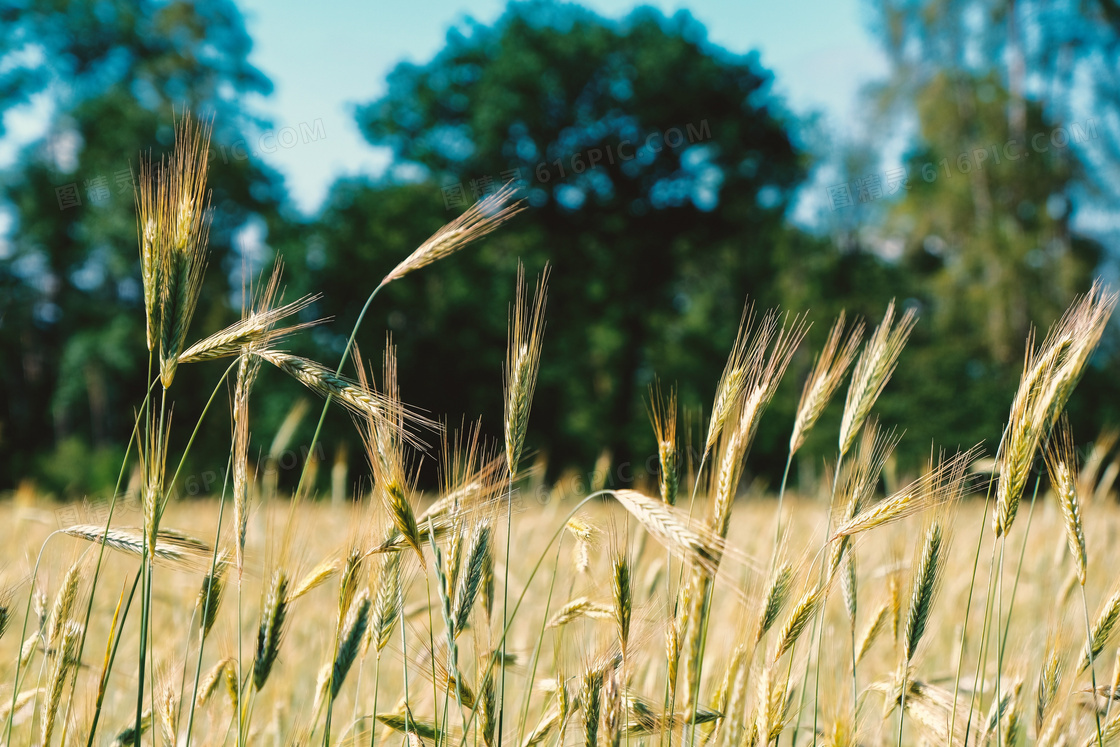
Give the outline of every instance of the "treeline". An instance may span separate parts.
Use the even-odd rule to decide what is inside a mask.
[[[996,447],[1031,325],[1045,327],[1107,266],[1102,246],[1074,230],[1075,198],[1104,166],[1087,162],[1075,143],[945,176],[939,166],[986,145],[1050,134],[1067,120],[1053,101],[1025,93],[1012,76],[931,53],[923,57],[884,32],[896,71],[876,91],[883,112],[904,113],[918,123],[906,164],[882,170],[858,143],[815,148],[812,126],[785,110],[757,56],[735,56],[710,44],[696,20],[640,8],[622,21],[607,21],[573,5],[516,2],[496,24],[450,31],[444,49],[425,65],[401,64],[389,75],[387,95],[358,109],[358,123],[371,144],[392,146],[396,163],[381,179],[340,179],[314,217],[295,212],[282,179],[256,155],[291,138],[319,138],[313,111],[301,129],[272,130],[242,106],[245,94],[269,92],[268,77],[247,63],[251,44],[236,6],[223,0],[179,3],[120,1],[2,3],[0,112],[45,91],[55,104],[48,135],[25,148],[3,178],[0,197],[13,220],[0,270],[0,489],[27,480],[63,496],[113,485],[147,374],[132,181],[139,152],[169,150],[174,114],[189,110],[213,117],[211,264],[190,339],[217,330],[239,314],[242,282],[283,257],[287,298],[322,292],[304,318],[333,320],[285,343],[292,351],[327,362],[338,357],[372,285],[432,232],[505,182],[518,181],[530,209],[470,250],[384,289],[356,338],[367,362],[376,364],[388,336],[398,348],[402,398],[457,427],[481,416],[483,432],[500,439],[506,322],[518,259],[534,274],[551,266],[548,327],[529,443],[554,476],[569,466],[585,473],[606,453],[613,465],[642,465],[655,451],[646,405],[650,385],[674,386],[696,432],[748,300],[758,310],[810,311],[814,327],[760,428],[750,465],[765,480],[779,475],[801,382],[838,311],[875,321],[892,298],[922,317],[878,411],[884,423],[907,428],[899,458],[910,467],[929,456],[931,444]],[[262,467],[310,443],[316,417],[290,418],[304,392],[267,370],[255,390],[253,453]],[[1077,437],[1084,442],[1120,418],[1114,340],[1106,342],[1070,405]],[[226,451],[205,446],[228,441],[228,396],[222,393],[204,424],[188,471],[199,486],[224,470]],[[814,232],[793,226],[788,216],[814,165],[826,159],[842,171]],[[331,413],[317,489],[330,492],[330,462],[349,463],[351,486],[362,480],[355,434],[345,415]],[[183,367],[174,417],[194,423],[219,372],[220,363]],[[810,470],[835,449],[822,426],[798,458]],[[243,252],[245,226],[262,236],[266,252]],[[960,32],[932,23],[920,28],[925,43]],[[884,2],[878,11],[909,29],[907,13]],[[281,486],[300,471],[276,469]]]

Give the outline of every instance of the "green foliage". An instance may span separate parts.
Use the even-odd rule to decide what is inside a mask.
[[[209,274],[195,328],[214,329],[231,320],[229,276],[242,264],[233,247],[236,234],[254,215],[268,223],[278,220],[281,197],[277,175],[231,148],[251,124],[227,92],[266,93],[271,84],[245,61],[250,45],[235,6],[225,1],[157,3],[119,2],[36,3],[18,13],[5,29],[0,57],[11,69],[12,87],[0,90],[2,111],[42,92],[56,108],[47,137],[26,147],[0,189],[15,219],[7,255],[0,259],[0,380],[6,395],[0,399],[0,458],[7,481],[34,471],[39,455],[72,438],[86,439],[97,447],[124,443],[132,431],[133,407],[143,398],[146,363],[142,356],[143,319],[133,190],[141,151],[150,151],[157,158],[171,146],[172,115],[181,116],[185,108],[216,120],[211,165],[214,213]],[[197,413],[213,379],[184,370],[188,382],[179,409]],[[0,3],[0,16],[13,15],[11,3]],[[75,483],[73,491],[102,487]],[[38,45],[43,54],[28,53]]]
[[[337,185],[314,233],[309,254],[309,286],[326,291],[323,310],[342,319],[352,319],[370,284],[354,266],[387,267],[453,213],[442,209],[445,184],[469,187],[519,170],[533,209],[479,248],[387,290],[362,338],[368,340],[386,326],[399,338],[404,398],[457,419],[481,412],[492,433],[499,432],[501,371],[507,304],[517,257],[523,257],[530,274],[552,263],[549,307],[555,315],[547,330],[530,447],[547,452],[552,466],[591,465],[601,448],[610,449],[616,463],[637,459],[634,470],[646,472],[645,456],[656,455],[642,398],[655,373],[680,385],[682,403],[690,409],[708,406],[713,371],[719,371],[748,296],[761,307],[778,303],[773,247],[790,231],[782,224],[787,202],[805,174],[805,161],[792,140],[791,123],[769,92],[769,74],[752,58],[737,58],[705,42],[702,28],[685,13],[668,19],[651,10],[639,10],[622,23],[611,23],[573,6],[516,2],[493,27],[473,26],[468,33],[451,32],[446,49],[425,66],[402,64],[390,76],[387,96],[359,110],[359,121],[371,142],[393,146],[400,161],[420,167],[425,180],[410,186],[345,182]]]
[[[396,163],[382,180],[341,179],[312,221],[292,217],[278,176],[232,147],[259,123],[241,104],[241,94],[269,92],[272,84],[246,61],[251,44],[236,8],[228,0],[158,3],[137,0],[25,3],[0,0],[0,58],[5,62],[0,112],[44,93],[56,104],[49,136],[23,150],[0,189],[16,223],[0,268],[0,488],[31,474],[62,493],[104,487],[93,455],[124,445],[144,386],[143,319],[131,184],[140,151],[165,152],[171,141],[171,115],[188,106],[216,121],[211,267],[189,340],[232,321],[243,262],[235,237],[251,221],[265,228],[268,246],[287,261],[287,299],[308,291],[325,295],[303,319],[331,315],[336,321],[284,343],[292,352],[333,361],[377,279],[466,205],[510,176],[520,176],[531,209],[477,246],[385,288],[356,338],[366,361],[376,372],[387,332],[398,345],[402,398],[455,425],[482,415],[484,434],[500,437],[507,315],[518,258],[532,276],[551,263],[549,320],[527,452],[546,455],[553,473],[570,466],[589,469],[603,449],[610,450],[618,480],[655,473],[657,452],[643,400],[655,376],[679,388],[683,444],[700,428],[744,305],[809,311],[815,323],[759,429],[749,468],[775,479],[781,468],[802,378],[838,311],[876,321],[890,298],[918,309],[921,320],[875,413],[888,425],[907,424],[899,459],[912,466],[928,457],[930,444],[997,444],[1030,326],[1045,327],[1100,268],[1102,248],[1074,232],[1074,193],[1094,176],[1075,148],[1058,148],[961,172],[960,155],[1052,130],[1055,108],[1025,97],[1009,73],[966,61],[964,38],[949,5],[928,3],[926,21],[886,0],[878,10],[893,73],[877,91],[880,110],[914,115],[919,127],[908,155],[910,188],[899,197],[831,216],[846,225],[829,240],[791,227],[787,210],[810,165],[801,124],[784,111],[755,55],[735,56],[712,45],[694,19],[641,8],[622,21],[608,21],[576,6],[540,0],[513,4],[493,26],[468,23],[449,32],[445,48],[426,64],[401,63],[390,75],[386,95],[358,109],[358,124],[372,144],[392,146]],[[1106,339],[1070,415],[1084,438],[1120,415],[1120,387],[1106,369],[1116,352]],[[251,452],[263,461],[270,442],[299,392],[278,372],[266,370],[257,389]],[[194,418],[223,363],[183,366],[175,417]],[[220,413],[205,425],[187,472],[220,476],[226,455],[207,446],[228,428]],[[840,407],[833,403],[798,458],[806,466],[832,457]],[[346,415],[331,408],[322,458],[347,441],[355,481],[362,476],[356,439]],[[276,478],[292,488],[316,418],[308,417],[294,437]],[[847,149],[842,158],[856,176],[875,171],[876,148]],[[61,209],[58,188],[73,184],[83,204]],[[1009,47],[995,35],[982,40],[994,60]],[[90,200],[96,178],[106,177],[109,196]],[[939,176],[923,180],[927,163]]]

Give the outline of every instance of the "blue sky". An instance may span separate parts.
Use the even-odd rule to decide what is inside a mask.
[[[285,147],[271,146],[274,153],[261,155],[284,175],[295,203],[306,213],[317,209],[332,181],[340,175],[378,174],[388,162],[388,153],[370,145],[360,135],[353,116],[354,107],[383,95],[386,75],[399,61],[425,62],[441,49],[448,29],[468,16],[487,24],[499,18],[506,2],[498,0],[428,0],[404,2],[338,0],[311,4],[294,0],[243,0],[239,3],[255,45],[250,60],[273,80],[275,93],[252,104],[272,121],[276,129],[321,126],[322,138]],[[653,0],[643,3],[626,0],[586,0],[581,4],[608,18],[620,18],[639,5],[651,5],[670,15],[683,8],[707,27],[710,41],[735,53],[759,50],[762,64],[775,73],[775,89],[798,115],[816,111],[823,115],[822,127],[838,136],[851,132],[859,121],[858,90],[864,84],[885,74],[887,64],[867,28],[866,7],[862,0],[788,0],[779,3],[748,0]]]

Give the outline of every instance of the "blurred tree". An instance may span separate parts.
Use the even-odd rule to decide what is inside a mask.
[[[1120,29],[1109,3],[1050,4],[1016,1],[932,0],[916,3],[881,0],[875,4],[876,28],[892,65],[889,77],[870,92],[879,105],[877,140],[903,127],[913,135],[905,160],[909,179],[900,199],[890,201],[872,244],[895,255],[921,306],[930,335],[916,338],[898,373],[906,375],[909,365],[921,366],[908,395],[911,411],[929,413],[913,435],[954,434],[965,446],[983,439],[994,450],[1021,367],[1024,341],[1032,329],[1045,330],[1104,267],[1105,253],[1098,240],[1078,231],[1077,210],[1088,206],[1115,209],[1107,190],[1093,198],[1094,185],[1120,165],[1106,156],[1111,137],[1103,112],[1120,101],[1114,54]],[[1120,390],[1101,370],[1113,347],[1108,341],[1081,387],[1081,399],[1099,404],[1078,417],[1082,438],[1092,438],[1102,425],[1120,416],[1114,402]],[[1091,118],[1077,117],[1087,96],[1103,103]],[[1069,76],[1074,70],[1090,74],[1080,81]]]
[[[1117,175],[1120,165],[1120,131],[1116,117],[1120,112],[1120,8],[1113,0],[1088,0],[1060,4],[1043,0],[878,0],[873,5],[873,24],[893,65],[892,86],[913,97],[945,72],[997,82],[1005,91],[1005,117],[1011,138],[1027,135],[1030,103],[1040,106],[1047,124],[1054,127],[1093,120],[1100,129],[1093,142],[1071,147],[1085,162],[1084,183],[1114,211],[1119,193]]]
[[[0,347],[0,484],[32,472],[37,457],[67,443],[66,482],[73,482],[75,443],[120,447],[129,435],[133,414],[145,390],[144,332],[133,192],[140,151],[151,151],[157,159],[170,148],[173,120],[186,110],[215,121],[211,166],[213,220],[210,269],[194,327],[209,331],[229,320],[230,274],[236,275],[241,258],[231,249],[238,231],[254,220],[267,224],[278,222],[282,191],[279,179],[251,156],[245,138],[255,122],[246,116],[241,96],[270,91],[270,82],[247,62],[250,43],[237,8],[229,1],[149,2],[145,0],[1,1],[0,6],[0,114],[34,99],[49,113],[45,137],[27,146],[4,176],[1,191],[14,224],[0,260]],[[213,385],[212,367],[201,372],[187,367],[174,389],[183,418],[193,418]],[[218,418],[214,424],[223,434],[229,427]]]
[[[379,325],[398,332],[404,397],[456,419],[484,412],[490,434],[499,434],[506,315],[518,256],[533,274],[553,264],[543,365],[529,442],[549,455],[551,466],[590,465],[605,447],[619,464],[654,453],[643,401],[654,374],[680,385],[683,404],[706,409],[748,295],[762,309],[778,301],[774,247],[788,233],[783,216],[807,165],[790,135],[793,124],[769,90],[770,76],[754,56],[736,57],[706,42],[703,28],[684,11],[670,18],[642,8],[616,24],[570,4],[515,2],[492,28],[473,23],[449,32],[445,49],[425,65],[402,63],[390,74],[388,95],[358,110],[359,123],[371,143],[393,146],[399,174],[421,182],[406,188],[350,181],[337,185],[315,231],[308,275],[313,286],[327,292],[323,310],[349,321],[378,276],[462,205],[511,178],[523,181],[532,210],[530,219],[516,219],[478,249],[390,287],[361,339],[376,340]],[[377,268],[369,275],[353,271],[361,265]]]

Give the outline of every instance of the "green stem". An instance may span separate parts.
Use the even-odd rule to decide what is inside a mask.
[[[374,698],[373,701],[373,717],[371,727],[370,747],[376,747],[377,719],[377,710],[379,690],[379,678],[381,653],[379,649],[376,653],[375,668]],[[399,624],[403,624],[403,619]],[[376,647],[376,641],[373,645]]]
[[[505,562],[503,571],[503,631],[508,630],[508,597],[511,537],[512,523],[512,487],[515,476],[516,465],[511,465],[508,482],[506,522],[506,543]],[[502,747],[506,680],[506,637],[503,632],[501,644],[500,694],[499,698],[497,747]]]
[[[1006,650],[1009,629],[1019,581],[1022,568],[1024,563],[1026,550],[1039,488],[1040,475],[1037,475],[1035,484],[1027,517],[1027,521],[1010,597],[1007,616],[1002,638],[1001,652]],[[1002,657],[998,663],[1002,669]]]
[[[997,596],[995,620],[997,639],[997,667],[995,671],[995,707],[997,711],[996,722],[996,747],[1001,747],[1002,736],[999,724],[1001,717],[1000,711],[1002,678],[1001,669],[1003,654],[1003,643],[1002,638],[999,634],[999,626],[1002,615],[1003,580],[1003,571],[1007,533],[1006,528],[999,543],[999,561],[996,582]]]
[[[904,665],[902,680],[902,687],[900,695],[900,710],[898,740],[897,747],[902,747],[904,721],[905,715],[905,697],[907,686],[907,681],[909,662],[907,661]]]
[[[210,585],[214,582],[214,575],[219,554],[218,549],[224,512],[224,504],[233,455],[232,451],[228,462],[219,505],[219,512],[210,569],[208,577]],[[196,706],[197,693],[200,680],[205,640],[200,634],[200,640],[193,688],[189,713],[186,737],[186,747],[190,747]],[[209,606],[211,599],[211,585],[207,587],[204,605],[202,612],[202,620],[205,621],[209,615]]]
[[[858,723],[858,710],[857,712],[858,696],[857,661],[856,656],[856,640],[855,621],[853,617],[850,626],[851,648],[852,680],[853,714],[853,724]]]
[[[154,381],[148,390],[133,425],[132,434],[128,443],[111,500],[106,525],[106,530],[99,545],[99,553],[88,599],[79,650],[79,661],[84,650],[86,632],[91,614],[94,595],[103,558],[108,529],[114,512],[116,500],[136,435],[138,427],[155,385]],[[13,691],[13,699],[6,722],[4,743],[10,743],[16,700],[20,688],[16,687]],[[34,595],[34,585],[32,585],[25,611],[21,640],[25,640],[32,599]],[[18,655],[15,675],[12,680],[19,683],[22,667],[22,655]],[[36,570],[31,577],[36,578],[39,560],[37,560]],[[41,547],[39,559],[43,556]]]
[[[970,707],[966,722],[964,747],[968,747],[969,740],[971,735],[971,720],[975,709],[977,696],[981,696],[984,690],[984,684],[986,676],[986,658],[990,644],[990,635],[991,611],[994,600],[994,573],[996,561],[996,546],[998,542],[998,537],[993,543],[992,553],[989,563],[989,571],[987,583],[985,590],[985,608],[981,630],[981,643],[977,658],[974,682],[980,683],[974,688],[974,694],[970,699]]]
[[[779,545],[781,534],[782,513],[784,494],[786,490],[788,477],[790,470],[793,455],[792,451],[788,453],[777,501],[777,513],[775,534],[772,555],[772,568],[776,566]]]
[[[822,598],[812,617],[810,641],[816,638],[817,662],[814,685],[813,724],[813,746],[817,745],[817,730],[818,724],[817,701],[819,694],[820,659],[823,643],[824,616],[827,598]],[[818,588],[824,588],[826,577],[824,549],[828,547],[831,531],[831,523],[837,487],[844,453],[839,453],[832,483],[826,520],[825,536],[821,548],[818,552],[821,562],[818,583]],[[791,738],[791,745],[795,747],[803,713],[811,660],[812,656],[807,656],[803,677],[798,712],[798,720]]]
[[[953,706],[949,723],[952,725],[956,723],[957,702],[967,636],[967,627],[975,585],[977,569],[985,531],[987,526],[987,513],[990,502],[992,483],[990,480],[986,495],[980,530],[977,543],[964,617],[964,622],[962,628],[960,648],[954,681]],[[950,728],[948,747],[952,747],[955,736],[955,729]]]
[[[541,625],[531,661],[528,682],[535,682],[539,655],[542,645],[550,612],[551,602],[556,580],[556,571],[559,567],[560,555],[562,544],[562,539],[557,544],[556,557],[553,574],[551,580]],[[523,734],[527,723],[532,689],[527,688],[524,700],[524,706],[519,725],[519,734]]]
[[[568,521],[584,506],[592,500],[602,495],[609,494],[611,490],[601,490],[590,494],[579,501],[575,507],[569,512],[542,551],[528,576],[523,589],[513,609],[510,617],[506,622],[503,628],[501,641],[504,643],[514,619],[530,587],[545,558],[550,554],[550,549],[563,532]],[[491,677],[495,659],[491,656],[478,686],[478,691],[482,692]],[[479,711],[477,703],[466,725],[459,747],[465,747],[470,728]]]
[[[1084,584],[1081,584],[1081,594],[1083,605],[1084,620],[1086,628],[1087,640],[1087,646],[1086,650],[1089,658],[1089,664],[1093,696],[1093,710],[1096,721],[1097,747],[1103,747],[1103,736],[1099,711],[1096,705],[1097,684],[1095,674],[1095,666],[1093,648],[1092,632],[1085,589]],[[1107,698],[1110,704],[1113,695],[1110,691]]]
[[[87,747],[93,747],[94,741],[107,687],[108,680],[123,633],[124,625],[142,572],[138,571],[136,575],[130,592],[119,621],[108,663],[102,676],[102,680],[99,690],[94,713],[87,741]]]
[[[705,586],[705,595],[702,603],[700,619],[700,643],[696,677],[696,686],[692,695],[693,711],[690,723],[690,731],[688,745],[695,745],[696,718],[699,708],[699,695],[703,669],[704,655],[706,648],[706,635],[708,628],[712,591],[714,584],[714,578],[709,578]]]
[[[336,371],[336,375],[341,375],[344,366],[349,357],[358,330],[376,295],[386,284],[384,279],[371,293],[367,298],[356,320],[339,361]],[[318,441],[327,412],[333,398],[329,394],[325,400],[321,413],[310,443],[308,454],[313,454]],[[295,493],[296,497],[301,494],[310,461],[310,456],[303,465]]]
[[[243,747],[243,726],[244,710],[243,706],[244,688],[243,655],[243,576],[239,568],[237,588],[237,706],[236,710],[237,732],[237,747]]]
[[[158,532],[159,506],[163,501],[163,495],[146,499],[153,501],[151,506],[152,518],[145,516],[145,527],[141,559],[143,569],[141,607],[141,626],[139,646],[138,667],[137,704],[134,727],[137,735],[141,733],[148,639],[150,627],[152,575],[153,566],[152,561],[153,548],[148,546]],[[163,452],[166,441],[164,437],[167,387],[161,389],[161,402],[158,428],[156,432],[156,439],[159,444],[158,453],[152,454],[155,448],[150,440],[148,459],[157,459],[162,462],[166,456]],[[151,486],[145,483],[145,490],[150,490]],[[161,494],[164,488],[161,474]],[[151,524],[150,532],[148,525],[149,520]],[[162,465],[158,468],[162,471]]]

